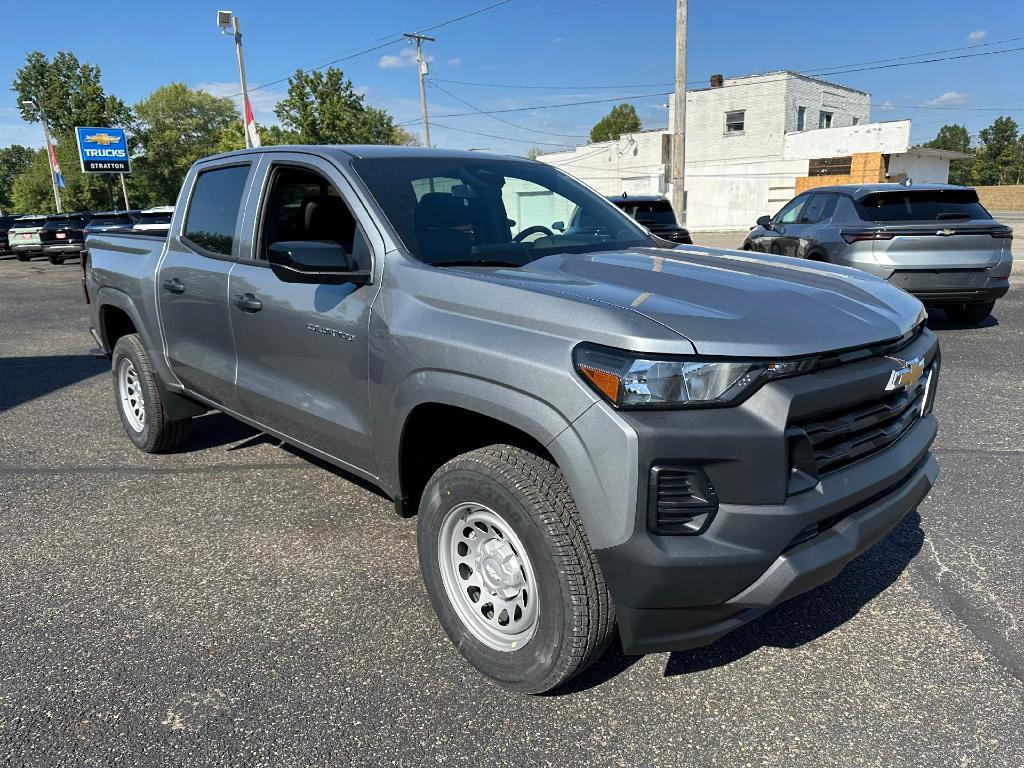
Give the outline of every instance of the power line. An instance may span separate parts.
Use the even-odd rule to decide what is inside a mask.
[[[476,113],[490,117],[497,121],[512,127],[537,133],[562,137],[578,139],[587,137],[583,135],[575,135],[563,134],[526,127],[498,117],[479,108],[451,92],[434,82],[432,86],[458,101],[476,112]]]
[[[502,136],[445,125],[434,121],[432,126],[447,130],[490,138],[536,145],[548,146],[564,148],[572,148],[573,145],[548,142],[530,139],[524,139]]]

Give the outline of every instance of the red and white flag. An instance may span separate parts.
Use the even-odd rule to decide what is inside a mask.
[[[251,147],[261,147],[261,142],[249,100],[245,97],[245,129],[248,136]]]

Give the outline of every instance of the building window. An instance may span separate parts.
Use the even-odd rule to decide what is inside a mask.
[[[819,111],[819,128],[832,128],[833,113],[825,111]]]
[[[798,106],[796,114],[796,130],[801,131],[805,130],[806,107],[802,106]]]
[[[852,125],[854,125],[855,126],[859,124],[860,118],[858,117],[853,117],[852,120]]]
[[[745,112],[744,110],[726,112],[725,119],[725,132],[727,135],[732,134],[741,134],[744,132]]]

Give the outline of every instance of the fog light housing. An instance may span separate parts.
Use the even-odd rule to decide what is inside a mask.
[[[717,494],[703,469],[692,466],[653,466],[650,471],[648,494],[648,528],[657,535],[697,535],[703,533],[710,525],[719,505]]]

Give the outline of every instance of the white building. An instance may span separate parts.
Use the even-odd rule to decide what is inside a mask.
[[[917,181],[947,181],[949,161],[965,155],[935,150],[910,150],[910,120],[870,123],[870,93],[786,71],[729,79],[713,75],[710,87],[687,92],[685,177],[686,181],[686,225],[694,230],[748,228],[759,215],[775,212],[798,191],[817,184],[851,181],[877,181],[908,176]],[[670,194],[671,135],[667,129],[624,135],[617,141],[580,146],[571,151],[540,155],[538,159],[565,170],[605,194]],[[671,103],[668,125],[674,124]]]

